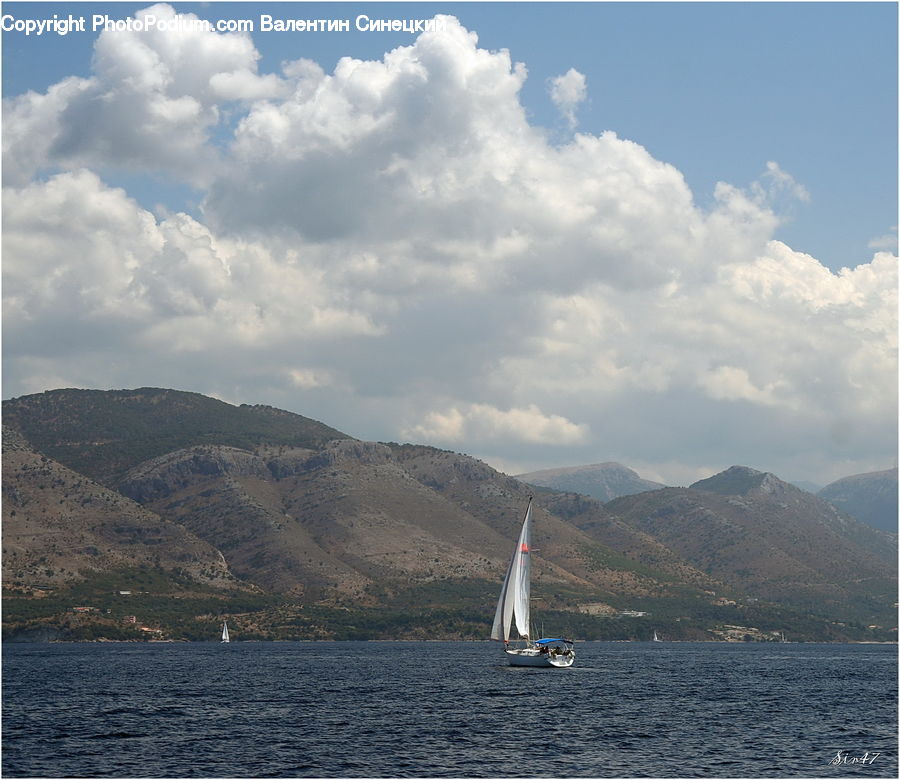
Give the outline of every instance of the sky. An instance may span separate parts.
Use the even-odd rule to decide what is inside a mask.
[[[62,387],[125,388],[156,386],[200,392],[233,403],[266,403],[316,419],[361,439],[421,443],[470,454],[509,474],[612,460],[669,485],[689,484],[737,463],[822,485],[843,476],[891,467],[897,463],[897,8],[895,3],[83,3],[3,3],[3,398]],[[334,30],[261,30],[264,15],[277,20],[327,20]],[[197,29],[196,20],[251,22],[254,30]],[[369,30],[370,20],[413,20],[406,30]],[[71,16],[85,19],[84,31],[43,25]],[[119,29],[91,30],[94,14],[121,21]]]

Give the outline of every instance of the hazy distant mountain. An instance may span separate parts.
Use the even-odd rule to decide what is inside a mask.
[[[219,614],[230,614],[245,637],[485,636],[527,500],[535,488],[469,457],[424,446],[361,442],[314,420],[268,407],[235,406],[191,393],[148,388],[132,391],[54,391],[4,402],[3,507],[4,631],[17,633],[67,625],[65,636],[122,636],[114,610],[140,611],[177,637],[209,637]],[[558,616],[554,627],[588,636],[637,636],[628,622],[597,623],[597,616],[637,609],[651,611],[684,638],[708,638],[715,625],[745,619],[776,629],[790,612],[810,637],[870,637],[865,628],[834,629],[835,618],[889,622],[879,611],[891,574],[884,535],[844,516],[828,504],[764,474],[727,472],[688,491],[666,489],[618,499],[607,506],[588,496],[536,488],[532,589],[544,613]],[[112,610],[106,625],[65,618],[79,602]],[[125,605],[112,594],[134,582],[143,595]],[[741,542],[731,546],[725,528],[741,526]],[[724,592],[736,601],[729,607],[713,601]],[[758,607],[744,598],[764,598],[776,603]]]
[[[813,482],[800,480],[790,480],[791,484],[809,493],[816,494],[821,490],[822,486]]]
[[[843,478],[831,483],[818,492],[819,497],[823,498],[845,512],[875,528],[892,533],[898,533],[898,468],[886,470],[856,475]]]
[[[590,496],[602,502],[606,502],[618,497],[659,489],[666,486],[641,478],[637,472],[618,463],[612,462],[605,463],[550,469],[517,475],[517,478],[529,484],[567,492],[572,492]]]

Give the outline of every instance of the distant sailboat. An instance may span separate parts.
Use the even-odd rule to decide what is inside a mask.
[[[653,637],[652,641],[655,642],[659,642],[663,641],[659,638],[656,630],[655,629],[653,633]]]
[[[511,666],[569,667],[574,661],[573,641],[561,638],[544,638],[531,641],[530,606],[530,559],[531,543],[532,499],[529,500],[518,542],[511,558],[498,603],[491,634],[492,639],[504,642],[504,650]],[[524,647],[510,648],[509,643],[513,619],[515,619],[517,632],[524,643]]]
[[[221,643],[229,643],[230,641],[228,629],[227,624],[227,620],[223,624],[223,628],[222,632]]]

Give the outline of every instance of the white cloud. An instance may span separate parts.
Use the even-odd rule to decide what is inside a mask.
[[[215,33],[184,26],[178,29],[134,31],[102,31],[95,44],[92,76],[87,79],[68,78],[50,88],[44,96],[31,93],[4,101],[4,162],[5,181],[21,185],[39,169],[63,167],[121,168],[151,171],[163,170],[194,183],[207,183],[219,159],[209,140],[212,129],[220,122],[222,101],[270,98],[282,93],[287,86],[275,75],[258,76],[257,67],[258,55],[248,35]],[[151,14],[166,25],[198,18],[192,14],[178,14],[167,4],[157,4],[134,14],[141,21]]]
[[[746,369],[729,366],[720,366],[707,372],[699,378],[699,383],[714,400],[747,401],[754,404],[767,405],[778,405],[777,392],[785,382],[779,381],[768,383],[763,387],[759,387],[754,384]]]
[[[574,128],[577,123],[575,112],[578,106],[585,100],[587,95],[586,80],[585,76],[574,68],[570,68],[565,74],[551,79],[549,83],[551,99],[567,121],[570,128]]]
[[[536,405],[532,404],[524,408],[501,410],[486,404],[468,404],[462,409],[455,406],[445,411],[433,411],[426,414],[424,421],[405,430],[404,434],[412,438],[432,442],[481,444],[497,440],[556,446],[584,442],[588,437],[589,431],[586,425],[574,423],[559,415],[543,413]]]
[[[778,469],[764,459],[819,468],[838,458],[862,464],[895,447],[897,257],[880,252],[868,263],[837,273],[772,238],[785,201],[806,197],[804,188],[773,162],[746,191],[721,182],[711,209],[698,208],[681,172],[615,133],[581,134],[558,146],[530,123],[518,97],[527,72],[505,52],[480,49],[476,37],[448,16],[445,33],[427,33],[373,62],[343,58],[331,74],[305,58],[284,64],[280,75],[258,73],[251,39],[207,33],[173,38],[104,32],[97,45],[94,74],[7,101],[4,117],[4,273],[5,378],[11,395],[59,385],[129,386],[165,384],[293,409],[360,436],[477,448],[479,456],[523,463],[565,451],[568,464],[614,458],[657,465],[661,473],[695,474],[718,460]],[[172,172],[207,185],[201,219],[178,213],[156,218],[96,173],[110,163]],[[231,101],[246,101],[230,142],[214,146],[208,137]],[[585,95],[569,75],[567,96],[573,111]],[[58,168],[64,172],[34,181],[34,171]],[[101,93],[109,103],[88,116]],[[828,429],[852,432],[829,440]]]
[[[227,342],[247,347],[288,343],[298,331],[305,340],[378,334],[379,330],[362,311],[332,295],[315,273],[304,269],[289,254],[274,256],[266,247],[237,241],[216,239],[205,226],[185,214],[175,214],[160,222],[118,189],[108,188],[90,171],[59,174],[45,182],[4,190],[4,326],[14,346],[40,334],[52,341],[55,329],[95,328],[103,332],[92,338],[115,343],[133,333],[144,349],[168,352],[218,350]]]
[[[769,161],[766,165],[766,171],[754,188],[758,198],[763,202],[770,201],[777,196],[784,195],[802,201],[808,201],[810,197],[808,190],[788,173],[781,168],[777,162]]]
[[[295,368],[288,371],[291,383],[298,388],[306,390],[314,388],[327,387],[333,383],[334,379],[330,371],[307,368]]]
[[[871,239],[868,243],[869,248],[880,250],[897,254],[898,250],[898,243],[897,226],[893,226],[888,233]]]

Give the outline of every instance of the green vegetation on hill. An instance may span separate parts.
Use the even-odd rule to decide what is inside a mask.
[[[9,593],[4,600],[3,640],[38,637],[75,641],[107,640],[122,641],[217,641],[223,620],[228,619],[233,641],[435,639],[485,640],[489,637],[498,583],[482,580],[437,580],[415,585],[401,583],[376,589],[382,601],[378,606],[303,603],[286,595],[225,591],[202,587],[181,572],[143,566],[94,573],[83,581],[48,592],[39,598]],[[581,640],[648,641],[656,629],[666,640],[706,640],[723,638],[726,633],[758,641],[776,641],[782,631],[792,641],[892,641],[892,632],[848,621],[839,622],[769,603],[714,602],[688,590],[670,592],[664,597],[627,597],[598,593],[623,614],[598,616],[572,609],[585,594],[552,585],[534,588],[536,629]]]
[[[224,591],[202,586],[182,572],[147,566],[139,566],[89,573],[86,579],[44,592],[41,597],[27,596],[15,582],[8,584],[3,606],[4,639],[32,631],[41,626],[52,626],[61,632],[60,639],[87,639],[144,640],[156,638],[199,640],[210,638],[211,625],[221,625],[220,615],[240,612],[253,613],[268,609],[282,601],[277,597],[237,590]]]
[[[233,405],[195,393],[153,388],[141,388],[134,390],[108,391],[66,389],[21,397],[3,403],[4,424],[20,431],[36,450],[91,478],[108,485],[137,464],[172,451],[200,444],[216,444],[251,449],[261,444],[316,448],[331,440],[350,437],[317,421],[267,406]]]

